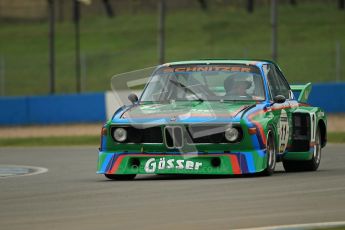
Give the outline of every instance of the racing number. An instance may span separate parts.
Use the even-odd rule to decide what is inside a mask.
[[[284,153],[286,149],[288,143],[289,135],[289,125],[287,113],[283,108],[281,111],[281,112],[277,128],[278,129],[279,139],[279,153]]]

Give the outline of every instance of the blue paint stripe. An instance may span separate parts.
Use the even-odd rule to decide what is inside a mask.
[[[258,153],[259,157],[263,157],[261,158],[265,157],[266,153],[266,150],[257,150],[259,151],[255,151]]]
[[[254,173],[252,172],[256,172],[255,167],[254,159],[253,158],[252,153],[243,153],[243,154],[245,157],[247,165],[249,172]]]
[[[107,165],[105,171],[106,172],[110,171],[110,170],[114,163],[116,158],[117,158],[115,154],[113,154],[112,153],[111,158],[107,163]]]
[[[100,171],[105,172],[106,172],[107,168],[108,164],[109,166],[109,160],[110,162],[113,156],[113,154],[107,154],[107,155],[102,164],[101,169]]]
[[[264,142],[261,135],[258,133],[256,135],[258,140],[259,140],[260,149],[262,149],[266,148],[266,143],[264,143]]]
[[[102,136],[101,139],[101,150],[105,150],[107,145],[107,143],[106,138],[107,140],[106,136]]]
[[[257,150],[262,149],[260,147],[260,143],[259,143],[257,135],[251,135],[251,142],[255,150]]]
[[[240,157],[240,162],[241,172],[244,173],[248,173],[248,170],[246,158],[244,154],[241,154]]]

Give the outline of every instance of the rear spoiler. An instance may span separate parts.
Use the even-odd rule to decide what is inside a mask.
[[[304,85],[290,85],[291,89],[296,97],[298,97],[298,101],[303,103],[307,103],[308,99],[309,96],[312,88],[312,84],[310,82]]]

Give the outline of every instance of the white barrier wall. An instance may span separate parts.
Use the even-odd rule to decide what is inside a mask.
[[[138,91],[124,91],[120,92],[108,91],[105,93],[105,98],[106,116],[107,120],[111,118],[116,110],[125,104],[126,105],[130,105],[131,103],[127,98],[130,93],[135,93],[139,98],[140,96],[142,91],[140,90],[136,90]]]

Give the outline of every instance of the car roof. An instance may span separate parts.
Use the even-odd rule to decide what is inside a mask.
[[[177,65],[196,64],[238,64],[251,65],[260,66],[263,64],[273,64],[277,66],[277,64],[272,61],[268,60],[250,59],[201,59],[199,60],[191,60],[185,61],[171,62],[164,64],[169,66],[172,65]]]

